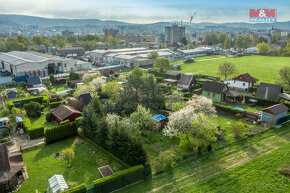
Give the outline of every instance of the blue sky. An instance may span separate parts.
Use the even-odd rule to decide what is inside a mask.
[[[72,18],[114,20],[136,23],[149,23],[163,21],[178,21],[182,20],[188,22],[191,15],[195,12],[197,13],[193,22],[214,22],[218,23],[227,22],[248,22],[249,16],[249,9],[277,9],[278,15],[278,21],[290,21],[290,0],[277,0],[273,1],[267,0],[0,0],[0,14],[21,14],[45,17],[54,18]]]

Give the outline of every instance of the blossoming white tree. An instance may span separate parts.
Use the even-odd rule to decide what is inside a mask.
[[[96,87],[98,89],[102,88],[102,86],[106,83],[106,79],[105,81],[102,77],[98,77],[94,79],[93,78],[92,82]]]
[[[191,100],[188,101],[187,104],[194,109],[195,113],[201,113],[211,115],[215,115],[216,113],[215,107],[213,106],[213,102],[212,100],[200,95],[193,95]]]
[[[75,94],[73,94],[75,98],[77,98],[82,94],[90,93],[92,97],[97,97],[98,95],[97,90],[96,92],[96,87],[93,83],[89,83],[87,84],[81,85],[78,87],[77,88],[74,93]]]

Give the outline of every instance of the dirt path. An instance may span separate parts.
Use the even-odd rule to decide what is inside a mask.
[[[225,57],[212,58],[207,59],[197,60],[197,62],[203,61],[214,60],[228,58],[224,56]]]
[[[193,173],[184,176],[180,178],[174,180],[169,183],[164,184],[149,191],[147,193],[160,192],[177,192],[182,189],[209,178],[222,172],[235,167],[240,166],[253,159],[261,155],[269,153],[277,149],[290,141],[286,138],[278,136],[271,136],[273,137],[263,139],[254,143],[247,144],[237,149],[230,149],[226,156],[221,157],[208,163],[206,163],[196,167],[193,165],[192,169]],[[284,134],[289,136],[289,133]]]

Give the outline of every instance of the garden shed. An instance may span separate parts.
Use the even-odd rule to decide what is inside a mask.
[[[182,74],[177,86],[177,90],[184,90],[189,91],[190,89],[196,82],[194,75],[195,74],[189,73],[185,73],[187,74]]]
[[[58,123],[59,123],[66,120],[70,120],[70,122],[72,122],[77,118],[81,116],[81,112],[72,107],[65,105],[60,105],[60,106],[56,108],[51,111],[52,115],[55,117],[55,121]]]
[[[255,96],[258,98],[272,101],[277,102],[278,102],[280,98],[280,94],[283,93],[283,87],[279,85],[264,83],[260,83],[259,87],[258,88]]]
[[[7,99],[12,99],[17,97],[17,92],[16,88],[9,88],[11,89],[7,89],[5,90],[7,97]]]
[[[288,117],[287,113],[289,109],[287,109],[289,108],[282,103],[281,104],[277,104],[266,108],[262,110],[261,119],[262,122],[270,123],[271,124],[276,125],[280,124],[280,120],[285,118]]]
[[[226,93],[229,91],[228,86],[226,84],[215,82],[207,81],[203,84],[202,91],[202,95],[206,97],[211,99],[216,102],[221,102],[225,100]]]
[[[58,193],[63,191],[69,189],[69,188],[63,176],[61,175],[55,175],[48,179],[48,184],[46,192],[49,193]]]
[[[112,169],[111,169],[109,165],[108,165],[98,168],[99,171],[102,177],[102,178],[112,175],[114,173]]]
[[[156,131],[161,131],[159,130],[163,129],[167,119],[166,117],[160,114],[155,114],[157,115],[153,115],[152,117],[155,121],[159,123],[159,124],[156,129]]]

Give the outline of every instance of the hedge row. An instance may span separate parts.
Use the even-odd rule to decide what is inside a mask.
[[[144,172],[144,168],[142,165],[138,165],[131,168],[117,172],[109,176],[95,180],[93,182],[95,189],[96,192],[101,193],[106,193],[114,191],[124,187],[131,184],[135,183],[139,181],[144,180],[145,176]]]
[[[83,183],[77,186],[64,191],[64,193],[85,193],[86,191],[86,185]]]
[[[45,137],[47,145],[48,144],[57,141],[64,138],[77,135],[77,132],[78,128],[76,122],[73,122],[73,123],[62,125],[60,125],[56,127],[52,128],[48,128],[45,133]]]
[[[168,78],[166,77],[168,77],[167,73],[162,73],[155,71],[151,71],[150,73],[158,77]]]
[[[245,99],[246,103],[250,103],[249,100],[252,99],[257,100],[257,105],[261,106],[265,106],[266,107],[271,106],[279,103],[277,102],[276,102],[268,100],[262,99],[252,96],[245,96]]]
[[[60,121],[60,125],[63,125],[71,123],[70,122],[70,120],[66,120],[61,122]]]
[[[49,103],[50,108],[56,108],[57,107],[62,103],[59,101],[55,102],[53,102]]]
[[[236,109],[229,107],[217,104],[214,104],[215,107],[218,112],[220,112],[225,113],[230,115],[235,116],[238,114],[243,114],[243,117],[246,113],[246,111],[241,111],[243,110]]]
[[[26,132],[30,137],[30,139],[34,139],[44,136],[44,127],[37,127],[33,128],[31,122],[29,118],[24,118],[23,120],[24,128]]]
[[[9,109],[12,109],[10,108],[15,107],[15,103],[21,103],[21,105],[19,106],[23,107],[23,105],[28,103],[32,101],[34,102],[38,102],[38,103],[46,105],[48,100],[48,96],[40,96],[36,97],[33,97],[21,99],[19,100],[9,101],[8,104]]]
[[[33,128],[29,127],[28,129],[27,127],[27,132],[30,137],[30,139],[34,139],[44,136],[44,127]]]

